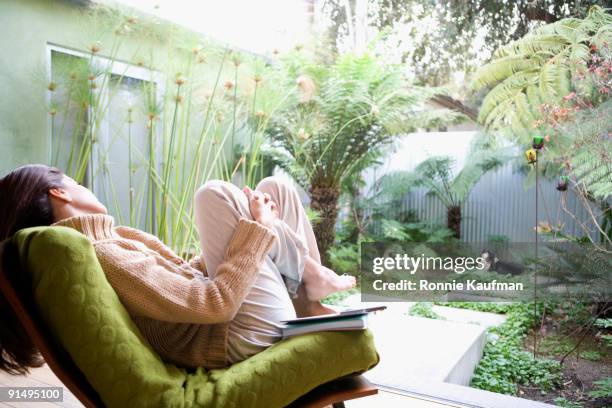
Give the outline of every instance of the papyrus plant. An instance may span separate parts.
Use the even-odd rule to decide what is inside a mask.
[[[232,179],[239,170],[230,160],[236,140],[250,128],[246,122],[255,116],[256,92],[242,92],[243,84],[253,79],[253,57],[247,58],[226,48],[207,42],[200,36],[145,16],[134,17],[120,10],[96,7],[83,14],[83,23],[92,29],[84,38],[80,56],[56,54],[47,86],[52,144],[51,164],[58,165],[78,181],[97,190],[103,178],[105,187],[101,198],[119,223],[143,227],[170,245],[180,254],[193,253],[198,249],[198,239],[193,220],[193,195],[198,186],[212,178]],[[128,174],[119,171],[110,151],[113,144],[121,142],[127,147]],[[267,120],[260,114],[260,124],[252,128],[252,142],[248,144],[253,161],[257,161],[263,126]],[[127,103],[119,90],[123,84],[133,81],[128,70],[135,67],[145,73],[132,88],[131,100]],[[116,191],[113,181],[118,178],[128,179],[130,197],[123,197]],[[139,147],[134,138],[136,129],[146,129],[147,149]],[[135,172],[143,172],[145,181],[136,182]],[[248,173],[256,166],[242,159]],[[119,204],[128,201],[128,208]]]

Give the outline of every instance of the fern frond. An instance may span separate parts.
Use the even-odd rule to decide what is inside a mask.
[[[489,114],[486,118],[481,118],[479,115],[479,121],[484,121],[485,128],[490,129],[498,129],[503,128],[508,125],[509,121],[509,117],[514,113],[512,98],[507,100],[503,101],[493,108]]]
[[[557,34],[544,34],[540,36],[529,36],[511,43],[501,48],[494,54],[496,58],[507,57],[515,55],[523,55],[528,56],[534,54],[540,54],[545,57],[547,55],[552,56],[558,54],[565,46],[567,42],[567,38]]]
[[[496,149],[492,149],[482,145],[474,144],[469,154],[469,161],[465,164],[463,168],[452,181],[450,188],[453,194],[458,202],[463,202],[476,184],[487,172],[500,167],[510,159],[512,153],[509,148]]]
[[[539,68],[541,65],[542,61],[536,58],[526,59],[522,56],[507,56],[495,60],[481,68],[476,74],[473,80],[472,85],[473,88],[478,89],[500,82],[517,73],[523,71],[527,71]]]
[[[602,156],[594,155],[590,150],[584,150],[573,157],[572,162],[574,175],[579,181],[584,184],[587,189],[595,198],[600,199],[606,198],[612,194],[612,161],[608,160],[602,160]]]
[[[585,19],[568,18],[537,28],[527,35],[501,48],[494,53],[492,61],[477,72],[472,84],[475,89],[493,86],[482,102],[477,120],[489,129],[498,129],[509,125],[514,134],[522,138],[530,131],[529,123],[541,117],[538,107],[543,104],[557,105],[563,102],[562,98],[574,91],[579,91],[583,94],[596,96],[598,91],[595,84],[584,76],[584,68],[591,60],[591,44],[596,45],[600,54],[610,53],[610,45],[612,41],[612,17],[601,8],[593,7]]]
[[[521,92],[515,96],[514,100],[513,100],[516,113],[522,125],[527,129],[532,128],[537,116],[533,114],[534,110],[530,105],[529,101],[525,93]]]
[[[608,100],[596,108],[583,111],[575,123],[564,127],[559,130],[559,143],[566,142],[561,146],[569,159],[571,166],[566,170],[571,177],[585,188],[593,198],[605,200],[612,196],[612,147],[612,123],[608,120],[612,112],[612,101]]]
[[[494,108],[502,103],[515,98],[518,93],[522,93],[524,89],[528,86],[536,84],[538,80],[537,76],[538,70],[529,70],[517,73],[507,78],[492,89],[487,95],[483,101],[479,113],[479,120],[480,120],[486,123],[496,119],[490,117]]]

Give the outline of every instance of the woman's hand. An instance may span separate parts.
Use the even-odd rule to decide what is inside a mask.
[[[252,190],[248,187],[244,186],[243,191],[247,197],[251,214],[254,220],[263,225],[271,228],[273,223],[278,217],[278,211],[277,204],[273,201],[268,193],[264,193]]]

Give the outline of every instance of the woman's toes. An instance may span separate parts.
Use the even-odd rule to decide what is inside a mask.
[[[355,277],[351,276],[340,276],[337,278],[339,278],[341,282],[340,286],[341,286],[340,290],[344,290],[349,289],[355,286],[356,285],[356,281]]]

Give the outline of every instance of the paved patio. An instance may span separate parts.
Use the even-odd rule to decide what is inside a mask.
[[[378,395],[345,402],[347,408],[369,408],[373,407],[400,408],[410,407],[411,408],[436,408],[451,407],[456,405],[446,405],[394,392],[381,391]],[[16,377],[0,372],[0,386],[64,386],[46,364],[45,366],[32,370],[31,374],[26,377]],[[55,403],[45,402],[33,404],[31,403],[6,403],[0,402],[0,408],[15,408],[19,407],[52,408],[62,407],[67,408],[82,408],[83,406],[69,390],[64,387],[64,401]]]

